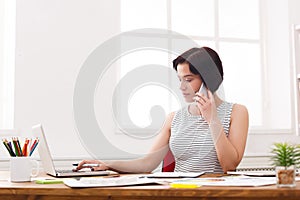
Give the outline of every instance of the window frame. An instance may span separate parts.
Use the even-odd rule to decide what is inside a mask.
[[[295,69],[296,65],[296,60],[295,56],[296,52],[294,52],[295,47],[289,46],[290,50],[289,54],[291,58],[293,58],[294,63],[289,62],[290,72],[290,77],[289,84],[291,87],[290,97],[291,109],[291,124],[290,129],[269,129],[266,127],[249,127],[248,142],[246,153],[245,157],[260,156],[262,157],[270,155],[269,151],[269,147],[271,146],[273,141],[285,141],[287,140],[292,141],[299,140],[299,125],[298,127],[299,119],[298,108],[300,104],[297,85],[300,83],[300,77],[298,82],[294,79],[296,71]],[[259,1],[259,39],[223,38],[218,35],[219,30],[219,20],[218,12],[215,12],[215,32],[216,32],[214,37],[206,37],[187,35],[189,38],[196,40],[214,40],[216,46],[216,50],[219,50],[219,46],[220,42],[238,42],[255,43],[260,46],[261,61],[262,93],[263,105],[261,109],[263,109],[266,103],[271,100],[269,96],[263,91],[267,91],[268,71],[270,68],[267,56],[266,37],[267,37],[265,28],[266,18],[264,11],[267,7],[269,2],[263,1]],[[167,29],[172,30],[172,21],[171,17],[172,11],[172,0],[166,0],[167,6]],[[262,122],[264,125],[268,120],[268,116],[263,111]],[[289,37],[290,45],[295,43],[295,38]],[[256,143],[256,141],[260,141],[261,146],[257,149],[256,145],[250,145]],[[218,9],[218,4],[219,0],[214,0],[215,6],[215,10]],[[169,63],[172,63],[171,54],[169,57]],[[300,52],[300,42],[299,44],[299,48],[295,48]],[[300,25],[297,25],[298,29],[300,29]],[[288,30],[289,34],[291,33],[291,30]],[[300,30],[298,30],[299,35],[300,34]],[[290,24],[290,18],[288,22]]]
[[[261,66],[267,66],[267,62],[265,58],[266,49],[264,41],[265,37],[263,27],[264,21],[262,12],[265,5],[260,1],[258,1],[259,7],[259,39],[251,39],[233,38],[221,37],[219,33],[220,32],[219,27],[219,0],[214,0],[214,10],[215,26],[214,30],[215,30],[214,36],[211,37],[205,36],[185,35],[195,41],[199,41],[203,40],[208,41],[214,43],[217,51],[219,51],[220,47],[220,43],[224,42],[231,43],[253,44],[257,44],[260,48]],[[172,31],[172,0],[166,0],[167,6],[166,5],[167,11],[166,9],[167,15],[166,13],[167,19],[167,29]],[[263,102],[268,101],[268,97],[263,91],[265,91],[266,87],[265,83],[267,79],[266,67],[262,67],[261,69],[262,81],[262,88],[263,86],[262,95]],[[263,133],[269,130],[253,126],[255,127],[251,127],[251,133]],[[262,113],[262,125],[267,121],[267,116],[264,112],[260,112]],[[168,63],[172,63],[172,55],[169,54],[168,59]],[[179,39],[181,38],[173,38],[168,40],[170,47],[172,44],[172,39]],[[134,128],[130,130],[134,132]],[[155,35],[154,35],[154,37],[160,37]],[[275,134],[278,131],[274,131]],[[152,129],[148,131],[153,131]],[[263,110],[263,107],[260,108]]]

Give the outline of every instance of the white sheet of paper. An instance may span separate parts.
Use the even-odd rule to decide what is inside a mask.
[[[229,177],[224,176],[226,177],[214,178],[203,178],[185,179],[177,180],[172,183],[185,184],[194,184],[200,186],[262,186],[276,184],[276,178],[274,177],[258,177],[238,176],[227,176]]]
[[[156,183],[154,179],[143,178],[139,178],[139,176],[135,175],[127,175],[129,176],[113,177],[114,178],[97,177],[81,178],[80,180],[72,179],[70,179],[64,180],[64,184],[70,187],[84,188],[85,187],[105,187],[122,186],[139,185],[143,184]]]
[[[148,174],[143,176],[143,177],[152,178],[193,178],[198,177],[204,174],[204,172],[191,173],[177,172],[155,172],[157,173]]]

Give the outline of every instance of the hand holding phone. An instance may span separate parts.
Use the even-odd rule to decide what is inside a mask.
[[[207,98],[208,96],[208,95],[206,87],[204,84],[205,83],[202,83],[200,88],[199,91],[200,94],[204,94]]]

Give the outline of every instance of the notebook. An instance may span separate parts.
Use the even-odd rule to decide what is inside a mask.
[[[271,176],[276,176],[275,169],[274,167],[252,167],[248,168],[239,168],[235,170],[237,171],[228,171],[227,174],[234,175],[240,175],[253,176],[264,177]],[[298,170],[296,170],[296,174],[298,175],[300,171]]]
[[[89,176],[103,176],[108,175],[112,172],[108,171],[75,171],[77,172],[72,171],[72,169],[68,170],[64,170],[56,169],[55,168],[51,154],[48,146],[43,128],[41,124],[39,124],[32,127],[32,132],[34,136],[39,138],[38,152],[43,166],[44,171],[49,175],[56,177],[68,177]]]
[[[237,171],[228,171],[227,174],[234,175],[238,175],[255,176],[259,176],[257,177],[264,176],[275,176],[275,169],[271,167],[258,167],[256,168],[239,168],[235,170]]]

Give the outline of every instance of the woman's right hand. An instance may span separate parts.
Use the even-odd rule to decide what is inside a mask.
[[[76,168],[75,171],[77,171],[84,168],[89,168],[93,171],[95,171],[108,170],[109,168],[105,163],[99,160],[84,160],[80,162]],[[89,166],[86,164],[98,164],[98,166],[92,167],[93,166]]]

